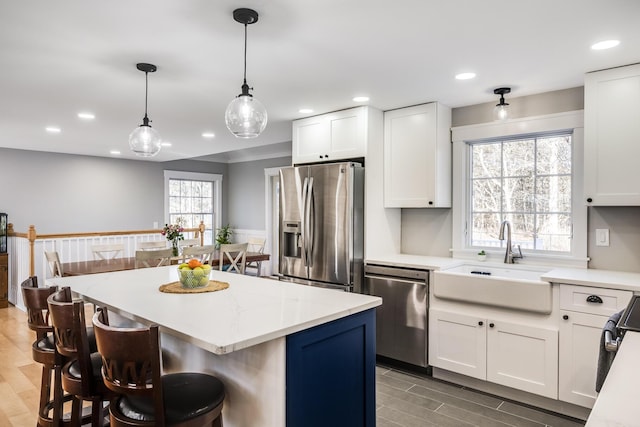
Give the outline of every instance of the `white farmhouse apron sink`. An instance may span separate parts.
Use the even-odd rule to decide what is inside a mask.
[[[506,267],[483,266],[477,265],[465,264],[454,268],[434,272],[433,295],[438,298],[540,313],[550,313],[552,309],[552,292],[551,283],[540,280],[540,277],[549,270],[536,270]]]

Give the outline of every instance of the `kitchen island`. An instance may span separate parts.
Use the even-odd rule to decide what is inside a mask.
[[[195,294],[173,294],[159,292],[159,286],[179,280],[176,266],[162,267],[82,276],[48,279],[48,285],[69,286],[76,295],[89,302],[106,307],[128,325],[133,322],[145,325],[153,323],[160,325],[165,371],[196,371],[213,373],[224,382],[227,392],[223,412],[225,427],[254,426],[258,427],[333,425],[375,426],[375,307],[382,303],[380,298],[212,270],[211,279],[229,283],[229,288],[221,291]]]

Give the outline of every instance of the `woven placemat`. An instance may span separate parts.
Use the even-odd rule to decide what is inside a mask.
[[[183,288],[179,281],[161,285],[158,289],[162,292],[169,293],[195,293],[212,292],[221,290],[225,289],[229,287],[229,283],[212,280],[211,279],[207,285],[202,287],[194,288]]]

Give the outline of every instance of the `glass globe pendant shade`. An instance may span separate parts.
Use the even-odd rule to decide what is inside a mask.
[[[143,124],[132,131],[129,136],[129,144],[130,148],[137,156],[144,157],[152,157],[158,154],[161,148],[161,138],[158,132],[150,126]]]
[[[226,110],[225,117],[226,126],[237,138],[254,138],[260,135],[266,127],[268,119],[267,112],[262,103],[249,94],[241,94],[230,102]]]
[[[510,104],[497,104],[494,109],[494,116],[495,120],[506,120],[508,117],[508,105]]]

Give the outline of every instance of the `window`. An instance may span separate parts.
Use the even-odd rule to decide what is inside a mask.
[[[550,134],[468,143],[470,163],[469,184],[470,204],[469,233],[470,245],[474,247],[503,247],[506,242],[497,239],[501,221],[508,220],[512,228],[512,244],[529,250],[570,253],[572,232],[572,138],[570,133]]]
[[[508,220],[512,226],[512,245],[520,245],[525,256],[518,264],[539,264],[587,268],[587,206],[582,202],[583,186],[583,110],[560,113],[452,128],[453,165],[452,255],[457,258],[476,258],[479,249],[485,249],[491,261],[502,261],[506,243],[498,239],[501,221]]]
[[[206,228],[204,238],[205,244],[213,244],[213,230],[219,228],[221,223],[220,214],[221,186],[222,175],[169,171],[165,171],[165,204],[167,223],[176,224],[181,217],[184,228],[197,228],[203,221]]]

